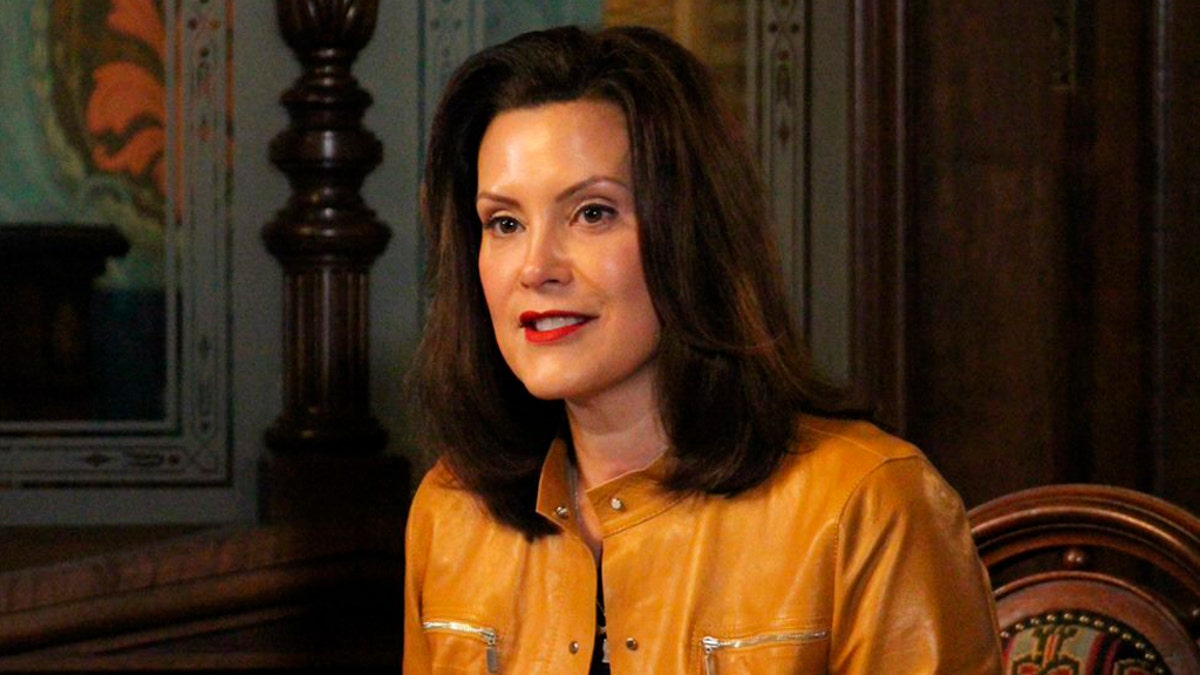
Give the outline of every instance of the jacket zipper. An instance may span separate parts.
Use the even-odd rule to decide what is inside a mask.
[[[488,673],[493,675],[499,672],[498,639],[497,633],[493,628],[477,626],[463,622],[451,621],[432,620],[423,622],[423,628],[427,631],[443,631],[482,639],[486,645],[486,661]]]
[[[799,644],[822,639],[828,636],[828,630],[817,630],[812,631],[766,634],[734,639],[721,639],[710,636],[704,636],[701,640],[705,655],[705,675],[716,675],[716,652],[726,649],[736,649],[752,647],[767,644]]]

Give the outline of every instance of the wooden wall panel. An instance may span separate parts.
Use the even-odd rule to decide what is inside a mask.
[[[1079,57],[1095,64],[1081,66],[1078,121],[1070,120],[1083,129],[1068,158],[1080,187],[1068,213],[1069,227],[1077,228],[1084,301],[1090,304],[1080,346],[1079,391],[1086,411],[1078,445],[1086,450],[1075,453],[1079,479],[1151,490],[1152,466],[1130,450],[1149,447],[1148,348],[1154,329],[1150,322],[1149,237],[1152,196],[1149,190],[1152,149],[1150,109],[1152,38],[1150,4],[1096,2],[1080,39],[1086,48]]]
[[[974,0],[954,3],[939,1],[911,5],[910,151],[912,216],[909,244],[912,255],[908,385],[910,435],[972,503],[1060,476],[1071,426],[1067,395],[1072,329],[1067,307],[1072,293],[1069,250],[1063,233],[1065,191],[1061,167],[1066,141],[1065,103],[1051,85],[1056,45],[1049,38],[1054,13],[1046,3],[1021,5]]]
[[[1059,482],[1095,482],[1127,486],[1160,495],[1200,512],[1200,229],[1200,141],[1198,137],[1200,0],[1157,0],[1151,3],[1105,3],[1089,0],[1026,3],[860,0],[855,4],[855,231],[858,263],[856,337],[864,343],[859,385],[889,423],[922,446],[970,505],[1031,485]]]
[[[853,93],[851,99],[850,220],[853,255],[852,283],[854,288],[850,357],[850,380],[855,398],[861,407],[872,410],[875,420],[901,436],[907,432],[907,390],[905,379],[908,355],[906,335],[908,295],[906,234],[909,226],[907,192],[907,114],[906,24],[903,4],[882,0],[854,0],[851,24]]]
[[[1160,328],[1153,347],[1153,437],[1160,451],[1154,455],[1156,492],[1200,513],[1200,124],[1196,123],[1200,101],[1200,0],[1156,0],[1153,31],[1156,37],[1154,94],[1155,142],[1155,194],[1152,239],[1154,267],[1152,279],[1155,290],[1153,318]]]

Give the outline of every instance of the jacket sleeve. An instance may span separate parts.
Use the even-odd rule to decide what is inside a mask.
[[[403,670],[404,675],[424,675],[432,672],[431,660],[421,621],[421,594],[428,561],[431,533],[429,488],[423,483],[413,500],[406,527],[405,550],[404,631]]]
[[[992,592],[984,568],[979,561],[961,500],[922,456],[889,460],[873,470],[854,488],[845,503],[838,527],[837,570],[830,650],[829,672],[844,675],[866,675],[886,672],[895,675],[997,675],[1002,671]]]

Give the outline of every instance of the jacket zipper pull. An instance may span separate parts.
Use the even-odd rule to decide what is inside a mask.
[[[476,639],[482,638],[486,646],[485,654],[487,671],[490,675],[496,675],[499,671],[498,634],[494,629],[472,625],[464,622],[452,621],[435,620],[423,622],[423,628],[427,631],[434,630],[472,637]]]
[[[716,661],[714,653],[721,646],[718,639],[710,636],[706,636],[701,639],[705,654],[705,671],[706,675],[716,675]]]
[[[798,644],[826,638],[829,634],[829,630],[813,630],[800,632],[762,634],[750,637],[724,640],[711,636],[700,638],[705,654],[705,675],[716,675],[716,651],[726,648],[740,649],[765,644]]]
[[[497,638],[494,632],[490,632],[485,635],[487,645],[486,652],[486,661],[488,673],[492,675],[499,673],[499,658],[497,644]]]

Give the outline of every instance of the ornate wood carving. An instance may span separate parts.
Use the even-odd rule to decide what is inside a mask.
[[[1000,628],[1021,630],[1018,621],[1091,612],[1126,625],[1160,651],[1168,673],[1196,673],[1200,663],[1196,640],[1200,630],[1200,519],[1174,504],[1142,492],[1106,485],[1056,484],[1021,490],[982,504],[969,512],[974,540],[994,586]]]
[[[360,123],[372,99],[352,75],[350,67],[375,30],[378,0],[278,0],[276,5],[283,36],[305,69],[281,99],[291,118],[290,126],[272,141],[269,157],[289,178],[293,194],[285,206],[263,230],[264,241],[284,267],[284,411],[267,433],[269,447],[282,452],[315,451],[326,453],[375,454],[383,449],[388,435],[369,410],[368,367],[368,268],[389,243],[390,231],[366,205],[359,192],[364,177],[382,161],[382,143]]]

